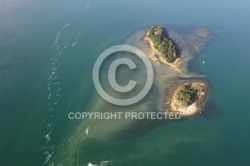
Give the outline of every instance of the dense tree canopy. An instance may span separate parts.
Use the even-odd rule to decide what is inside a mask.
[[[177,95],[178,100],[180,100],[184,103],[183,104],[187,106],[190,105],[195,102],[198,96],[198,92],[199,90],[195,88],[188,85],[183,85],[179,91]]]
[[[160,52],[165,59],[166,57],[167,62],[169,63],[173,63],[177,58],[177,48],[173,41],[171,39],[167,38],[167,34],[164,28],[162,27],[157,26],[153,26],[149,29],[149,33],[148,36],[152,41],[154,45],[154,48]]]

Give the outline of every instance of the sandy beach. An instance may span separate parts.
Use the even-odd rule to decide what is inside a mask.
[[[186,81],[185,83],[199,84],[203,86],[203,90],[201,94],[199,94],[197,101],[192,104],[188,106],[181,106],[177,100],[174,96],[178,93],[180,87],[184,82],[179,82],[174,83],[171,87],[165,90],[165,101],[163,101],[163,105],[162,107],[164,111],[174,112],[178,112],[183,116],[189,116],[193,115],[198,112],[202,110],[202,105],[204,102],[206,98],[208,90],[208,86],[206,82],[199,80],[189,80],[191,81]],[[144,35],[141,40],[147,45],[149,51],[148,52],[147,56],[154,62],[158,64],[174,70],[180,75],[177,75],[184,78],[186,76],[190,77],[194,77],[186,73],[188,69],[182,68],[182,63],[188,61],[189,58],[190,60],[190,49],[189,51],[187,46],[188,45],[182,44],[187,42],[179,35],[174,32],[172,32],[173,36],[177,36],[178,38],[178,42],[180,42],[181,40],[182,46],[186,49],[182,49],[181,56],[180,54],[178,59],[177,59],[172,63],[168,63],[165,58],[163,58],[160,52],[154,48],[154,44],[148,36],[150,31],[146,31]],[[189,55],[183,55],[183,52],[187,53]]]
[[[174,112],[178,112],[183,116],[190,116],[200,111],[201,111],[203,103],[205,102],[208,91],[208,84],[203,81],[197,80],[193,80],[195,81],[190,81],[186,82],[178,83],[173,84],[166,92],[167,97],[168,96],[167,100],[164,105],[166,111]],[[186,84],[192,83],[193,84],[198,84],[202,85],[203,89],[201,94],[198,97],[197,101],[194,103],[186,107],[178,107],[178,105],[175,98],[174,97],[179,90],[180,86],[185,83]]]
[[[161,55],[161,53],[154,48],[154,45],[152,41],[148,37],[148,31],[147,31],[144,36],[143,39],[147,45],[149,49],[149,53],[147,54],[149,58],[153,61],[162,65],[167,66],[173,68],[173,69],[181,74],[183,74],[183,72],[180,67],[183,59],[182,55],[172,63],[168,63]]]

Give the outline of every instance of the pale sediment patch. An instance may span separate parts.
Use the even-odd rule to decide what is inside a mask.
[[[175,103],[172,101],[171,105],[172,109],[174,109],[180,113],[182,115],[188,116],[192,115],[196,113],[198,109],[196,105],[196,103],[191,104],[190,106],[184,107],[179,107],[172,103]]]
[[[166,95],[165,90],[170,88],[174,83],[178,81],[179,77],[194,77],[197,75],[190,75],[184,74],[180,68],[176,67],[181,64],[181,59],[175,63],[180,63],[172,66],[168,64],[158,65],[160,64],[154,56],[155,49],[153,51],[145,46],[145,42],[140,42],[146,31],[140,31],[130,37],[126,43],[137,47],[148,53],[149,50],[151,52],[148,55],[150,59],[154,62],[153,64],[155,75],[153,89],[143,101],[137,105],[134,105],[128,108],[126,107],[118,107],[110,104],[105,101],[99,96],[95,94],[92,98],[91,103],[87,109],[81,111],[96,112],[122,112],[126,111],[135,112],[139,112],[162,111],[163,109],[162,104],[164,103],[167,96]],[[80,156],[85,156],[80,151],[86,140],[94,140],[98,142],[104,141],[109,139],[118,133],[127,128],[133,128],[131,127],[136,120],[125,119],[111,120],[103,120],[83,119],[78,125],[71,133],[67,139],[66,144],[66,148],[67,154],[62,162],[68,165],[74,165],[76,158],[76,152],[80,152],[77,154]],[[194,106],[189,108],[190,115],[193,109],[194,111]],[[57,155],[54,159],[59,158]],[[139,76],[138,79],[142,79]],[[81,159],[84,160],[84,157]],[[80,157],[79,161],[81,161]],[[90,129],[89,131],[88,126]]]

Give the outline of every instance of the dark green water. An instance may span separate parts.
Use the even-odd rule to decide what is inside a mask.
[[[95,165],[113,165],[124,166],[170,165],[174,166],[185,165],[237,165],[246,166],[250,164],[249,153],[250,146],[249,137],[250,116],[249,107],[250,80],[249,33],[250,25],[248,21],[250,14],[248,1],[233,2],[223,1],[205,1],[193,0],[188,2],[127,0],[121,1],[71,1],[62,1],[29,3],[25,1],[23,6],[14,1],[9,2],[17,4],[15,8],[4,7],[3,13],[0,17],[0,131],[0,165],[12,166],[43,165],[87,165],[91,163]],[[210,104],[203,114],[192,117],[185,120],[167,124],[139,122],[94,121],[68,120],[68,112],[106,110],[117,110],[152,109],[154,103],[144,104],[154,99],[154,90],[141,102],[142,106],[137,105],[126,108],[120,108],[107,104],[97,95],[92,82],[92,71],[95,60],[102,51],[110,46],[125,43],[129,37],[139,30],[155,24],[164,26],[173,24],[194,25],[204,25],[213,30],[213,38],[209,46],[205,51],[192,61],[190,68],[200,73],[207,75],[212,88]],[[84,133],[89,126],[89,134]],[[102,161],[111,161],[106,164]]]

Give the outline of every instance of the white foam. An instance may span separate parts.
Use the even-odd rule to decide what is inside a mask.
[[[80,147],[82,142],[85,138],[86,137],[83,137],[79,144],[77,150],[77,154],[76,152],[77,156],[77,166],[78,166],[80,157],[79,150]]]
[[[71,23],[67,23],[64,28],[68,27],[70,24]]]
[[[55,144],[53,144],[53,145],[41,147],[40,149],[45,150],[43,149],[50,150],[54,150],[55,146]]]
[[[54,118],[54,116],[52,113],[53,109],[53,105],[59,104],[58,103],[61,96],[60,92],[61,90],[58,85],[62,83],[55,79],[57,79],[58,78],[57,73],[60,68],[61,65],[59,63],[60,58],[63,53],[63,49],[65,49],[68,47],[72,46],[71,42],[69,41],[63,46],[60,41],[62,33],[65,29],[66,28],[70,26],[70,23],[65,24],[67,25],[61,27],[59,31],[58,31],[54,40],[54,45],[57,52],[51,59],[51,70],[48,77],[47,88],[49,91],[53,89],[48,95],[49,104],[50,108],[49,107],[50,114],[50,118]],[[46,126],[47,130],[51,130],[46,134],[44,136],[46,140],[45,142],[46,144],[47,145],[42,148],[44,151],[43,153],[46,155],[45,162],[41,164],[46,165],[53,166],[58,165],[56,166],[61,166],[64,164],[50,162],[50,160],[54,153],[54,149],[55,145],[50,145],[51,139],[52,141],[51,135],[52,133],[51,128],[53,128],[52,124],[50,123],[54,120],[50,120],[50,122],[47,121],[47,122]],[[57,98],[55,100],[51,100],[53,95],[53,98]],[[56,90],[54,85],[57,85],[58,89],[57,87]]]
[[[88,136],[89,132],[89,127],[87,127],[87,130],[86,128],[85,132]]]
[[[60,64],[59,64],[61,59],[65,52],[68,47],[73,47],[69,49],[75,50],[75,46],[79,45],[79,40],[82,34],[83,34],[94,24],[98,22],[99,22],[99,18],[98,20],[93,21],[89,24],[85,26],[81,27],[80,31],[76,32],[77,37],[71,40],[72,42],[68,41],[67,43],[63,42],[67,39],[62,37],[64,37],[64,32],[65,28],[69,27],[71,25],[69,23],[64,26],[61,27],[56,36],[54,40],[54,49],[57,49],[56,54],[53,55],[51,59],[50,72],[48,78],[48,84],[47,88],[48,90],[53,89],[49,92],[48,99],[49,107],[50,105],[49,111],[53,111],[53,107],[56,108],[55,105],[58,104],[60,98],[61,100],[61,86],[55,86],[58,85],[62,85],[66,84],[63,82],[59,82],[58,71],[61,71]],[[58,163],[54,163],[50,161],[52,156],[57,154],[58,153],[54,153],[54,146],[48,146],[52,143],[51,139],[52,141],[51,135],[53,137],[51,129],[53,129],[53,119],[48,120],[50,121],[45,122],[45,124],[47,123],[46,129],[50,131],[49,133],[45,135],[47,142],[50,141],[43,149],[44,149],[46,156],[45,162],[43,164],[54,166],[62,166],[62,164]],[[85,135],[83,132],[83,135],[76,146],[77,150],[76,156],[77,160],[77,165],[80,164],[80,149],[81,145],[85,139],[89,135],[90,129],[90,127],[86,127],[88,128],[85,128]],[[101,161],[103,162],[92,164],[91,162],[87,165],[89,166],[102,166],[106,165],[106,164],[111,161]],[[53,112],[49,112],[51,114],[49,115],[52,119],[54,117]],[[72,105],[68,104],[68,109],[70,109]],[[87,7],[91,7],[88,4]],[[66,70],[63,71],[66,72]],[[49,148],[52,147],[51,149]]]
[[[101,165],[105,164],[103,165],[105,165],[110,162],[113,162],[111,161],[101,161]]]
[[[101,161],[100,164],[97,164],[95,165],[90,162],[90,164],[89,162],[87,166],[104,166],[108,163],[113,161]]]
[[[70,44],[69,45],[69,41],[68,44],[63,47],[63,49],[64,49],[68,48]]]
[[[51,139],[51,136],[49,135],[53,132],[52,131],[50,132],[49,133],[45,135],[46,141],[47,144]]]
[[[55,39],[54,44],[56,46],[56,50],[59,50],[59,45],[58,44],[59,38],[61,35],[61,31],[58,31],[57,35]]]
[[[52,80],[52,76],[50,75],[49,75],[48,82],[51,78]]]
[[[57,100],[54,104],[56,104],[54,105],[58,104],[59,100]]]
[[[47,124],[46,127],[51,128],[51,124]]]
[[[53,79],[54,80],[58,78],[58,76],[54,76]]]
[[[50,154],[49,151],[46,151],[44,154],[48,155],[46,157],[46,161],[42,164],[44,165],[48,162],[54,153],[54,149]]]
[[[79,42],[77,41],[70,46],[73,47]]]

